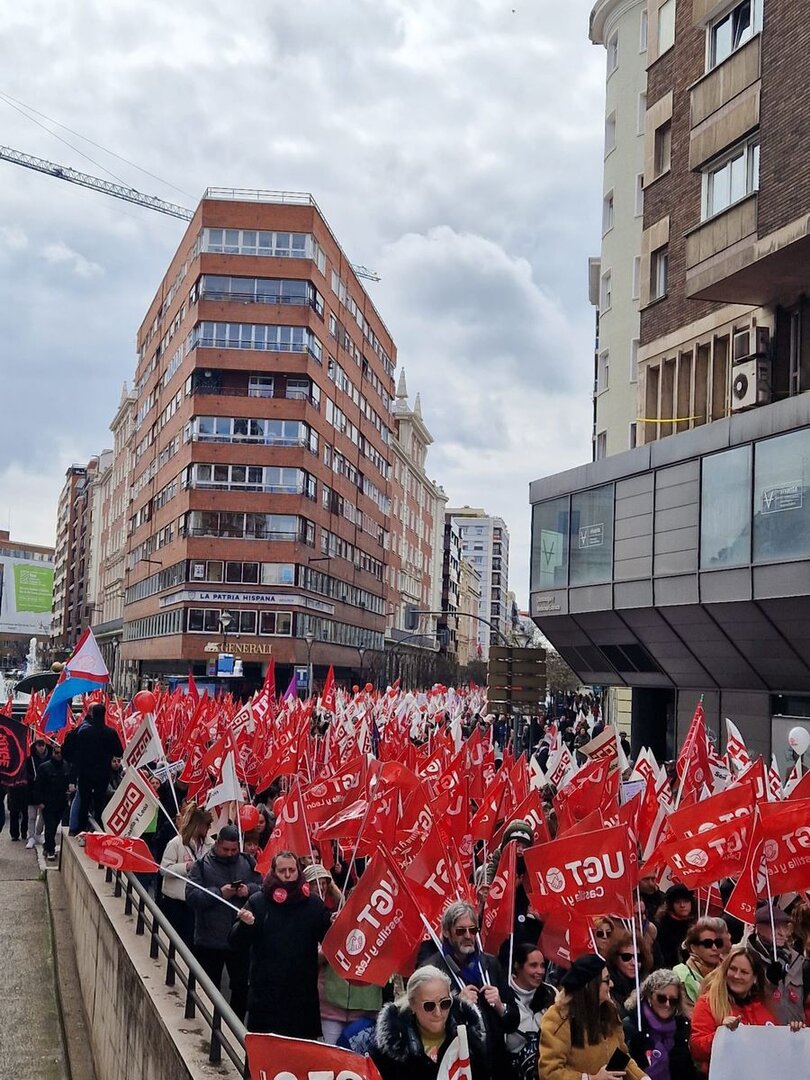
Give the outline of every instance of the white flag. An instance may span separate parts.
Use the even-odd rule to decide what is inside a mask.
[[[726,732],[726,751],[730,766],[736,776],[751,764],[751,759],[741,732],[729,718],[725,718]]]
[[[163,749],[155,727],[153,715],[147,712],[143,717],[127,745],[122,760],[125,769],[130,767],[136,769],[147,763],[164,759]]]
[[[243,798],[236,771],[234,753],[230,751],[223,757],[219,783],[209,791],[205,806],[207,810],[227,802],[241,802]]]
[[[457,1028],[457,1034],[455,1038],[447,1049],[439,1067],[436,1080],[472,1080],[472,1076],[466,1025],[460,1024]]]
[[[158,809],[158,800],[151,786],[133,767],[126,770],[122,780],[104,810],[102,816],[102,823],[106,832],[125,837],[140,837],[152,821]]]

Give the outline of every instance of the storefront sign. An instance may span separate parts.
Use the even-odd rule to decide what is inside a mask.
[[[762,514],[771,514],[790,510],[801,509],[803,504],[803,487],[801,482],[790,483],[763,489],[762,494]]]
[[[160,598],[160,606],[163,608],[186,602],[194,602],[215,603],[231,605],[253,604],[301,607],[322,612],[326,614],[334,614],[335,609],[333,605],[300,594],[276,593],[256,593],[225,591],[217,591],[209,589],[186,589]]]
[[[604,542],[604,523],[598,523],[591,525],[579,528],[578,533],[580,549],[591,548],[601,546]]]
[[[231,654],[250,655],[272,655],[272,645],[269,643],[253,643],[228,640],[228,649]],[[212,641],[205,644],[204,653],[218,653],[222,652],[223,642]]]

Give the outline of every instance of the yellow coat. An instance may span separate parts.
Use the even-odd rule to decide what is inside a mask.
[[[540,1045],[538,1059],[539,1080],[580,1080],[583,1074],[594,1075],[606,1066],[616,1049],[628,1053],[621,1026],[611,1035],[598,1044],[589,1044],[581,1048],[572,1046],[570,1029],[565,1004],[555,1003],[545,1012],[540,1025]],[[632,1059],[626,1067],[626,1077],[630,1080],[642,1080],[646,1075]]]

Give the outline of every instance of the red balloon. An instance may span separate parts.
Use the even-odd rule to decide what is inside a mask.
[[[364,688],[366,692],[372,692],[374,688],[372,683],[366,683]]]
[[[355,684],[352,686],[352,690],[355,695],[359,692],[359,685]]]
[[[148,690],[141,690],[133,697],[133,705],[136,711],[140,713],[154,713],[156,708],[157,700],[156,695],[152,692]]]
[[[244,834],[258,828],[261,818],[259,810],[255,806],[248,804],[244,804],[239,807],[238,815],[240,826]]]

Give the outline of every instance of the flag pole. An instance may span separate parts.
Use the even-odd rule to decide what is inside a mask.
[[[775,962],[778,961],[778,952],[775,933],[775,922],[773,908],[773,900],[771,890],[767,861],[763,854],[762,859],[762,864],[765,871],[766,885],[772,941],[773,957]]]
[[[223,897],[220,893],[214,892],[190,880],[185,876],[165,868],[159,867],[160,873],[174,877],[182,881],[187,885],[206,893],[223,904],[231,908],[238,913],[242,908],[235,905]]]
[[[635,978],[637,1018],[639,1031],[642,1031],[642,1022],[641,1001],[639,972],[640,960],[636,927],[636,915],[634,911],[631,920],[632,935],[635,958]]]

